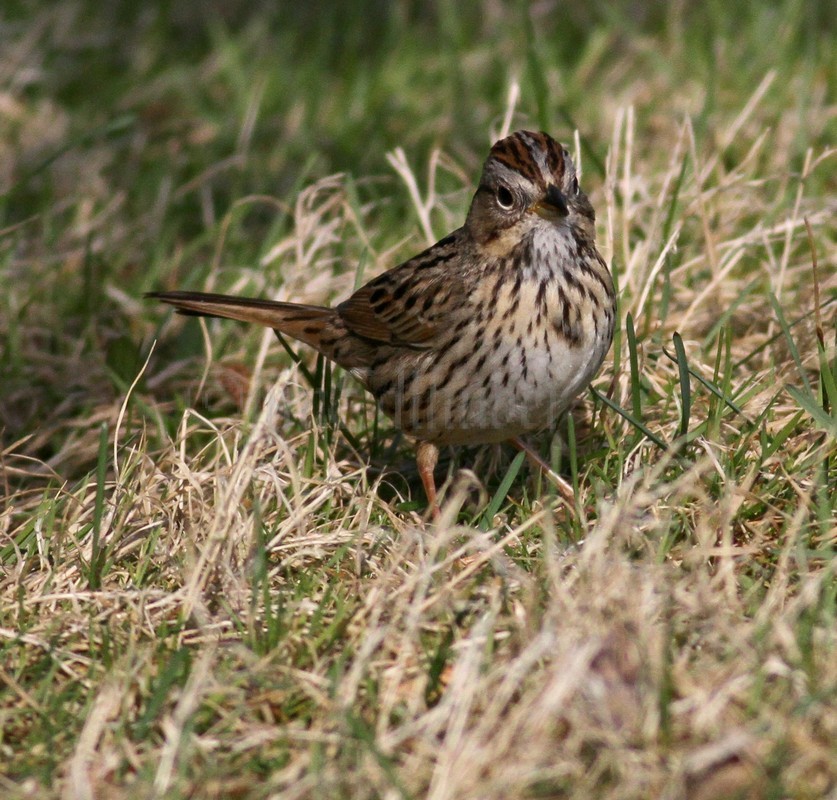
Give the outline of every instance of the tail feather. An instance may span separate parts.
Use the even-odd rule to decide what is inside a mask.
[[[154,292],[144,295],[150,299],[156,299],[173,306],[180,313],[185,315],[226,318],[266,326],[306,343],[332,359],[336,337],[332,334],[337,319],[335,310],[325,307],[199,292],[173,291],[169,292]]]

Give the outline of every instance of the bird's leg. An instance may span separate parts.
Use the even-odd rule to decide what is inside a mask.
[[[438,505],[434,477],[434,471],[439,455],[439,450],[436,445],[425,441],[418,442],[416,456],[418,471],[428,500],[429,508],[434,519],[438,519],[440,515],[440,510]]]
[[[546,461],[538,453],[519,437],[514,437],[509,440],[512,445],[519,450],[525,453],[532,463],[543,472],[556,488],[563,499],[569,504],[573,505],[575,501],[575,497],[572,487],[566,480],[556,473]]]

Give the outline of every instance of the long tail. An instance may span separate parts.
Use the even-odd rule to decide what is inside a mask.
[[[335,328],[339,319],[333,309],[317,306],[198,292],[173,291],[148,293],[144,297],[159,300],[175,307],[178,312],[184,315],[218,317],[263,325],[310,345],[330,358],[334,358]]]

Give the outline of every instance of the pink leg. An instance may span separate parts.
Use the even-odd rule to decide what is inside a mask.
[[[440,516],[440,510],[438,504],[434,476],[434,470],[438,461],[439,453],[438,447],[431,443],[422,441],[418,443],[416,456],[418,469],[428,502],[428,507],[434,520],[438,520]]]

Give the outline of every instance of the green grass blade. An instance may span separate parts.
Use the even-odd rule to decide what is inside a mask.
[[[280,332],[275,331],[277,337],[282,346],[293,362],[298,367],[306,382],[316,392],[319,388],[318,380],[307,366],[302,359],[290,345],[285,337]]]
[[[108,459],[108,423],[102,423],[100,427],[99,443],[96,474],[96,489],[93,521],[91,535],[91,557],[88,576],[88,582],[90,589],[95,590],[100,589],[104,556],[100,546],[102,521],[104,513],[106,480]]]
[[[822,387],[823,401],[823,410],[833,418],[837,415],[837,357],[833,362],[829,363],[826,351],[822,345],[818,342],[818,348],[820,371],[820,379]]]
[[[519,452],[514,458],[498,488],[488,505],[483,515],[482,528],[486,530],[504,502],[511,486],[515,479],[521,467],[525,457],[525,452]]]
[[[783,334],[784,334],[788,347],[801,379],[810,396],[814,394],[806,371],[803,365],[796,343],[791,334],[790,328],[785,318],[783,310],[778,300],[773,292],[770,292],[769,297]]]
[[[693,368],[686,364],[688,375],[694,378],[703,386],[731,409],[741,416],[746,418],[746,415],[741,407],[731,399],[712,381],[705,378]],[[672,354],[663,347],[663,354],[680,366],[680,361],[677,356]],[[682,385],[682,376],[681,378],[681,387]]]
[[[637,419],[642,419],[641,389],[639,372],[636,334],[632,315],[629,312],[626,318],[626,336],[629,350],[630,382],[632,406],[632,410],[633,416]]]
[[[596,389],[591,387],[591,390],[598,399],[622,417],[662,450],[666,451],[669,447],[667,443],[647,428],[641,421],[637,419],[630,413],[626,411],[618,404],[608,398]]]
[[[801,390],[797,387],[789,385],[786,388],[788,392],[796,401],[811,417],[817,426],[831,435],[837,437],[837,419],[827,413],[812,397]]]
[[[674,226],[678,205],[679,197],[687,171],[689,160],[689,156],[684,154],[677,180],[675,181],[669,201],[667,215],[663,227],[661,237],[661,242],[667,242],[669,239]]]
[[[766,350],[782,337],[787,335],[783,329],[777,333],[764,340],[761,344],[754,348],[745,356],[736,361],[734,366],[737,369],[743,366]],[[815,316],[816,311],[812,309],[798,317],[788,324],[788,329],[792,329]],[[821,310],[825,310],[837,302],[837,295],[836,295],[821,305]]]
[[[673,341],[676,353],[676,359],[678,364],[682,406],[681,409],[681,420],[678,433],[679,436],[684,437],[688,434],[691,409],[691,394],[688,363],[682,338],[676,331],[673,335]]]

